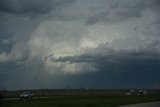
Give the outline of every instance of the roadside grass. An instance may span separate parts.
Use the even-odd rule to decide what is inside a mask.
[[[65,96],[53,96],[52,98],[48,98],[32,99],[27,99],[29,100],[24,99],[20,100],[21,99],[15,100],[1,100],[0,103],[0,107],[116,107],[122,105],[138,103],[147,102],[156,101],[160,101],[160,96],[155,96],[157,95],[151,96],[152,95],[140,96],[128,96],[112,95],[108,96],[100,95],[82,95],[72,96],[69,95]]]

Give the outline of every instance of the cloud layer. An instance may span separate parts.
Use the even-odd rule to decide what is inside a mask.
[[[0,74],[0,86],[10,89],[35,88],[34,82],[36,77],[37,84],[37,88],[63,88],[69,85],[74,88],[78,87],[99,88],[160,88],[159,82],[160,58],[160,33],[159,29],[160,25],[160,18],[159,9],[160,4],[158,0],[138,0],[134,1],[122,0],[117,1],[115,0],[62,0],[38,0],[40,1],[32,0],[15,0],[11,1],[7,0],[0,0],[0,7],[0,67],[1,65]]]

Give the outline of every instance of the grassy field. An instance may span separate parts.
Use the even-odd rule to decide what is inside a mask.
[[[52,96],[52,98],[48,98],[32,99],[27,99],[29,100],[24,99],[20,100],[21,99],[15,100],[11,100],[5,101],[7,100],[1,100],[0,103],[0,107],[116,107],[122,105],[130,104],[135,103],[147,102],[154,101],[160,101],[160,96],[158,95],[143,95],[137,96],[135,95],[131,96],[119,95],[87,95],[83,94],[85,95],[74,95],[56,96]]]
[[[126,96],[125,93],[130,91],[128,90],[116,90],[110,89],[112,90],[94,89],[52,89],[50,90],[46,89],[43,89],[39,90],[29,90],[9,91],[1,91],[2,94],[3,92],[5,96],[3,97],[8,98],[14,98],[19,97],[19,95],[27,91],[33,92],[35,98],[31,99],[27,99],[5,100],[0,100],[0,107],[116,107],[122,105],[137,103],[147,102],[156,101],[160,101],[160,90],[148,90],[148,95],[137,95],[137,93],[134,93],[134,94],[130,96]],[[46,98],[41,98],[44,97]]]

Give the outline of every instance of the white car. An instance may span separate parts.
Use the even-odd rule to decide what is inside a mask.
[[[33,93],[29,92],[26,92],[22,94],[21,93],[20,98],[27,98],[25,99],[29,98],[33,98]]]

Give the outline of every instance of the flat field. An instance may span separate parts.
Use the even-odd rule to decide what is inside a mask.
[[[128,96],[125,94],[131,90],[111,89],[106,90],[100,89],[87,89],[81,88],[83,89],[53,89],[47,90],[49,89],[35,90],[29,90],[9,91],[1,91],[1,93],[4,93],[4,99],[2,100],[0,100],[0,107],[118,107],[118,106],[131,104],[149,102],[156,101],[160,101],[160,90],[148,90],[147,89],[148,93],[147,95],[139,94],[138,96],[138,90],[135,90],[135,91],[132,95]],[[28,91],[34,93],[34,98],[30,99],[20,99],[19,96],[21,94]]]
[[[120,95],[91,95],[83,94],[81,95],[63,95],[48,97],[44,98],[44,97],[39,98],[27,99],[23,99],[5,100],[1,100],[0,103],[0,107],[117,107],[123,105],[137,103],[145,102],[160,101],[160,96],[158,95],[134,95],[130,96]]]

